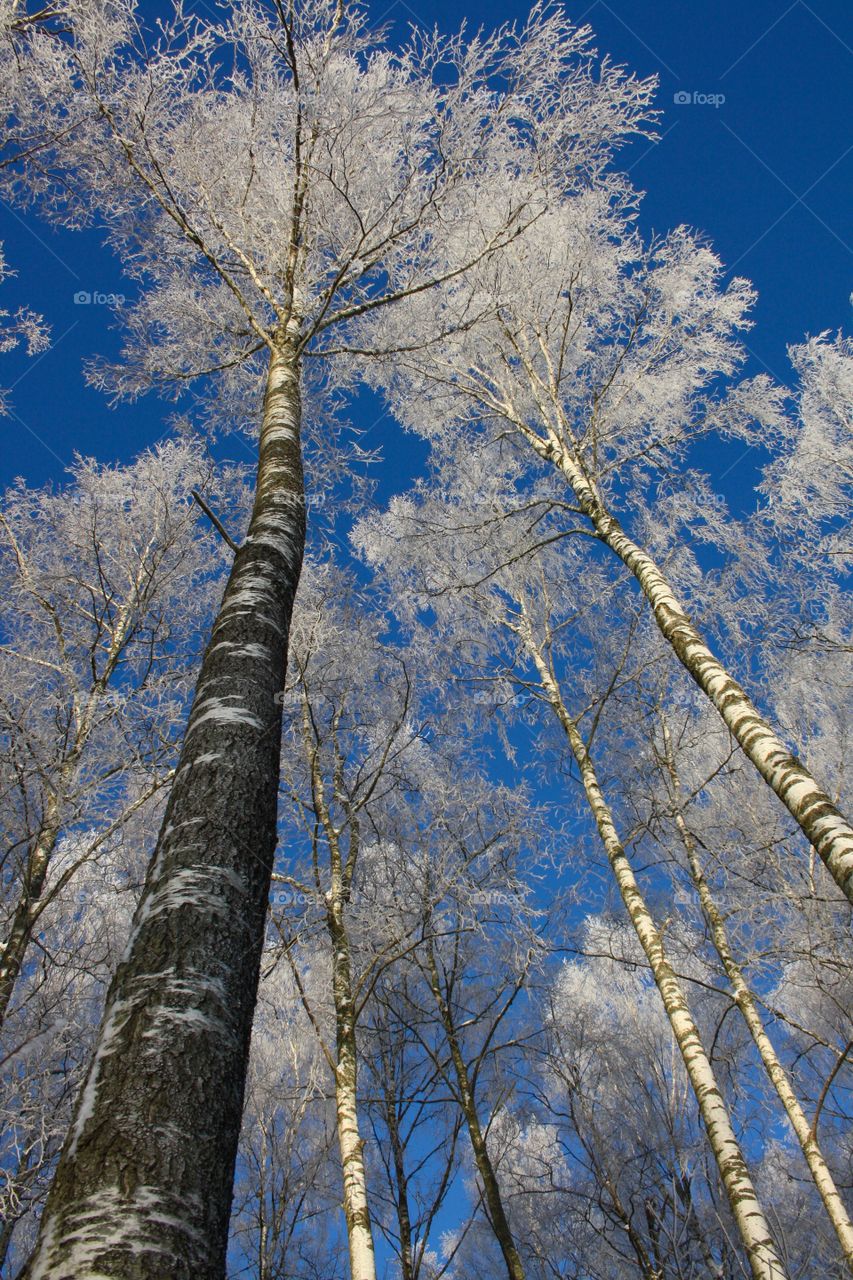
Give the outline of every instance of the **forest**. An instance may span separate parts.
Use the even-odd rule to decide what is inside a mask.
[[[853,1272],[853,827],[850,822],[853,337],[791,332],[785,382],[747,362],[757,292],[690,226],[651,234],[623,154],[662,133],[658,84],[601,53],[592,29],[545,2],[515,25],[412,27],[392,40],[378,12],[350,0],[0,0],[1,201],[51,234],[100,236],[121,271],[117,349],[89,358],[82,376],[121,413],[149,394],[163,434],[124,461],[78,454],[59,482],[14,481],[0,496],[0,1278],[10,1280],[838,1280]],[[0,299],[0,352],[40,359],[58,339],[48,314]],[[748,505],[737,510],[717,488],[714,457],[735,445],[758,460]],[[357,426],[362,405],[377,405],[394,432],[384,452]],[[4,433],[27,397],[0,368]],[[18,269],[8,243],[0,253],[3,291]]]

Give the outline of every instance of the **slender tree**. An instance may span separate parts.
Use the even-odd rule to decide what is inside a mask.
[[[265,958],[254,1027],[232,1220],[229,1276],[245,1275],[247,1264],[258,1280],[273,1280],[292,1275],[336,1278],[344,1276],[346,1247],[338,1226],[339,1188],[334,1156],[335,1134],[334,1109],[328,1096],[327,1067],[287,966],[271,948]]]
[[[525,1270],[511,1227],[495,1164],[487,1141],[488,1127],[484,1127],[477,1099],[476,1082],[496,1029],[505,1018],[523,984],[523,977],[507,990],[501,987],[491,1004],[494,1011],[487,1025],[485,1043],[472,1064],[467,1061],[453,1008],[448,998],[448,989],[456,986],[460,976],[456,969],[459,959],[459,950],[454,948],[453,965],[449,972],[440,968],[431,938],[424,946],[429,986],[434,999],[450,1055],[450,1076],[465,1121],[475,1165],[482,1188],[482,1197],[487,1217],[498,1244],[509,1280],[524,1280]]]
[[[72,483],[58,492],[31,492],[21,485],[8,493],[0,511],[0,549],[5,600],[0,608],[0,723],[4,785],[4,919],[0,957],[0,1022],[2,1026],[35,929],[42,914],[86,859],[96,856],[140,806],[146,805],[169,780],[175,745],[172,725],[179,720],[199,652],[195,635],[208,618],[225,563],[214,538],[201,537],[191,491],[196,485],[225,492],[220,478],[193,445],[165,445],[126,468],[102,468],[80,461],[72,470]],[[46,889],[49,870],[59,843],[73,834],[76,854]]]
[[[359,1023],[377,976],[411,945],[412,922],[385,904],[382,934],[371,936],[370,924],[387,888],[383,864],[381,808],[407,775],[407,755],[417,748],[419,735],[411,720],[411,686],[402,658],[373,638],[376,619],[360,606],[343,576],[329,568],[303,589],[299,625],[295,630],[289,685],[285,692],[287,745],[295,748],[292,759],[285,759],[284,778],[295,802],[295,831],[290,834],[291,872],[280,877],[304,902],[307,929],[319,911],[326,937],[330,988],[325,999],[332,1009],[333,1037],[324,1034],[320,1016],[299,978],[297,942],[284,913],[273,912],[287,958],[334,1079],[337,1131],[343,1186],[343,1200],[352,1280],[375,1280],[376,1266],[358,1092]],[[310,848],[297,862],[298,830],[308,833]],[[296,873],[304,860],[304,879]]]
[[[721,265],[708,248],[683,228],[646,248],[633,226],[634,198],[627,181],[612,176],[579,193],[555,193],[534,237],[523,237],[460,285],[379,320],[388,349],[399,348],[394,326],[434,325],[431,308],[459,308],[462,313],[487,297],[476,323],[421,352],[397,352],[391,403],[403,423],[440,443],[458,429],[477,429],[490,439],[514,442],[519,474],[552,467],[568,486],[569,505],[588,535],[609,548],[636,579],[664,639],[723,719],[742,751],[793,816],[843,892],[853,902],[853,830],[832,799],[775,731],[700,634],[663,559],[654,556],[654,510],[648,508],[649,478],[681,455],[687,442],[710,430],[755,441],[796,435],[799,423],[784,416],[781,393],[761,377],[716,396],[711,389],[714,378],[732,379],[740,358],[736,334],[745,324],[753,293],[742,278],[720,287]],[[849,423],[849,350],[842,345],[834,349],[833,376],[814,375],[816,350],[802,362],[812,373],[805,401],[805,434],[814,443],[820,422],[825,440]],[[649,547],[631,537],[617,517],[621,497],[629,508],[649,511]],[[827,491],[819,511],[835,510],[850,476],[845,467],[824,484],[809,470],[809,484]],[[811,457],[806,444],[791,460],[795,467]]]
[[[453,487],[431,497],[418,512],[402,502],[384,523],[393,538],[409,532],[423,555],[429,551],[431,538],[452,526],[458,544],[469,552],[457,560],[421,563],[436,607],[451,633],[463,625],[485,645],[490,627],[509,633],[510,643],[504,646],[496,635],[491,645],[510,660],[506,674],[546,704],[565,735],[614,880],[654,978],[699,1107],[727,1199],[754,1276],[781,1277],[786,1273],[743,1156],[705,1044],[676,972],[667,956],[663,933],[656,922],[635,873],[599,779],[589,742],[612,690],[627,679],[624,654],[596,694],[586,739],[580,726],[590,709],[583,698],[581,715],[570,713],[555,663],[566,642],[567,620],[576,626],[585,613],[585,642],[588,647],[600,616],[593,606],[609,585],[607,574],[575,576],[579,540],[565,541],[544,497],[531,503],[518,493],[514,519],[497,501],[504,478],[493,467],[481,473],[468,454],[463,472],[467,506],[454,504],[462,491]],[[496,517],[490,521],[479,508],[490,505],[494,494]],[[396,563],[406,565],[410,551],[398,549]],[[468,584],[464,593],[457,590],[461,579]],[[571,601],[566,584],[575,582]],[[554,621],[555,599],[559,621]]]
[[[806,1115],[764,1025],[757,1001],[745,978],[730,941],[724,917],[715,901],[704,872],[697,844],[685,818],[683,794],[668,723],[664,717],[661,724],[662,758],[670,788],[675,824],[682,843],[692,879],[713,944],[731,987],[734,1000],[746,1024],[766,1071],[790,1122],[849,1266],[853,1269],[853,1226],[820,1147],[815,1130]]]
[[[742,1267],[734,1245],[720,1229],[713,1190],[714,1174],[703,1154],[703,1138],[690,1085],[673,1045],[669,1024],[629,925],[601,915],[587,916],[576,940],[580,958],[564,962],[546,993],[546,1041],[539,1074],[534,1079],[542,1120],[554,1124],[562,1161],[546,1148],[545,1156],[556,1171],[554,1207],[541,1215],[541,1230],[581,1218],[590,1219],[598,1239],[587,1243],[583,1263],[593,1275],[634,1274],[647,1280],[683,1275],[728,1276]],[[685,966],[684,946],[696,940],[671,930],[668,944],[679,968]]]
[[[455,1250],[449,1250],[441,1266],[437,1264],[432,1237],[441,1211],[457,1204],[453,1193],[459,1158],[459,1139],[464,1120],[458,1108],[449,1104],[441,1065],[422,1049],[420,1026],[412,1026],[411,986],[419,981],[405,964],[398,964],[376,983],[362,1042],[365,1109],[373,1137],[372,1200],[377,1205],[376,1226],[396,1256],[402,1280],[438,1280],[454,1266]],[[463,1239],[470,1223],[470,1217],[455,1229]]]
[[[623,901],[654,976],[700,1110],[719,1174],[755,1280],[783,1280],[785,1272],[742,1154],[710,1060],[680,984],[666,956],[663,938],[645,901],[601,789],[589,749],[568,709],[546,654],[547,643],[538,642],[524,610],[515,624],[535,667],[544,695],[567,736],[598,831],[604,846]]]

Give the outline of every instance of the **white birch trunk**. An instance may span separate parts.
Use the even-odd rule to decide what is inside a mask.
[[[650,966],[699,1108],[729,1205],[740,1235],[754,1280],[786,1280],[786,1273],[771,1238],[769,1227],[755,1191],[710,1062],[680,984],[665,955],[662,939],[640,890],[601,789],[590,754],[564,704],[559,687],[527,627],[519,628],[536,667],[543,689],[564,730],[579,769],[585,793],[623,901]]]
[[[335,1082],[337,1128],[343,1179],[343,1202],[348,1240],[351,1280],[376,1280],[375,1256],[370,1218],[362,1139],[360,1134],[357,1101],[357,1070],[356,1015],[352,987],[349,941],[342,918],[341,901],[330,904],[328,919],[333,948],[333,985],[336,1020],[336,1049]]]
[[[713,943],[731,987],[733,997],[754,1042],[767,1075],[774,1087],[796,1136],[829,1218],[837,1235],[848,1266],[853,1270],[853,1226],[818,1142],[766,1030],[756,1002],[733,953],[723,919],[712,896],[699,859],[695,842],[683,816],[680,785],[668,726],[664,720],[663,731],[666,763],[675,799],[675,823],[687,857],[690,873]]]
[[[651,607],[659,629],[693,679],[711,701],[747,757],[790,812],[844,894],[853,902],[853,828],[798,758],[783,743],[746,694],[710,650],[678,600],[673,589],[653,559],[627,536],[618,521],[607,511],[594,487],[580,467],[554,436],[548,446],[541,446],[538,451],[557,465],[570,484],[584,514],[589,518],[599,538],[617,555],[636,578]]]

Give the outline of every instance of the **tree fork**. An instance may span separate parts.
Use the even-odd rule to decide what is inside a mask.
[[[276,839],[281,713],[290,621],[304,551],[305,511],[300,438],[300,373],[295,334],[286,333],[271,348],[260,438],[256,493],[247,537],[237,553],[202,665],[176,775],[127,946],[109,991],[95,1054],[80,1095],[43,1216],[37,1245],[21,1280],[79,1280],[85,1274],[131,1280],[222,1280],[249,1044]]]

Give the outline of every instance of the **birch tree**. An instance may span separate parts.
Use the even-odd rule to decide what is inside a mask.
[[[358,1092],[358,1025],[376,979],[409,945],[417,917],[405,920],[406,872],[393,873],[394,851],[380,812],[408,776],[409,755],[418,753],[419,733],[412,721],[412,685],[402,658],[373,639],[378,620],[359,608],[341,574],[329,568],[305,589],[291,661],[292,679],[285,693],[287,741],[296,758],[285,763],[284,778],[294,800],[296,824],[304,829],[310,845],[302,878],[296,865],[280,879],[305,903],[307,931],[318,926],[325,932],[330,988],[322,1002],[330,1007],[331,1036],[320,1026],[325,1020],[299,980],[297,940],[285,916],[272,916],[334,1080],[337,1133],[343,1184],[343,1201],[352,1280],[375,1280],[376,1269]],[[375,923],[378,910],[384,917],[379,929]],[[298,837],[293,833],[288,843],[295,849]]]
[[[55,43],[76,127],[49,156],[24,157],[25,178],[74,223],[95,211],[144,295],[128,316],[128,346],[119,372],[95,371],[95,380],[130,394],[151,383],[175,386],[215,371],[265,388],[259,426],[256,498],[204,659],[178,769],[132,935],[109,996],[99,1043],[48,1205],[31,1277],[92,1265],[116,1274],[159,1273],[164,1255],[185,1275],[221,1275],[250,1028],[274,844],[280,710],[291,608],[300,570],[305,528],[300,409],[303,359],[358,317],[430,289],[447,276],[439,245],[454,229],[470,239],[457,274],[520,232],[539,212],[522,180],[497,216],[480,221],[472,178],[485,166],[523,172],[538,163],[525,143],[531,86],[541,85],[554,153],[566,145],[586,163],[597,164],[603,135],[615,138],[634,128],[647,109],[648,90],[610,68],[594,81],[584,52],[587,36],[540,12],[523,36],[470,43],[425,38],[393,58],[374,40],[357,8],[313,0],[290,10],[240,1],[217,22],[177,13],[152,39],[128,0],[117,6],[61,9]],[[70,107],[55,100],[53,79],[40,96],[51,121]]]
[[[416,561],[415,575],[426,570],[433,606],[451,629],[475,627],[487,645],[489,627],[502,628],[508,639],[491,643],[507,661],[503,676],[515,680],[553,714],[564,733],[611,872],[657,986],[688,1077],[693,1088],[726,1195],[754,1276],[781,1277],[785,1272],[743,1156],[703,1038],[678,975],[668,957],[663,932],[653,917],[601,784],[591,746],[607,695],[625,678],[623,657],[592,707],[579,692],[580,711],[572,712],[562,683],[572,681],[573,661],[564,651],[568,635],[577,636],[578,619],[593,611],[597,593],[589,577],[576,579],[571,569],[578,555],[577,539],[567,544],[544,498],[529,503],[519,494],[514,519],[506,515],[507,496],[491,450],[485,450],[482,472],[467,451],[464,474],[470,506],[454,505],[459,488],[433,493],[420,510],[401,500],[390,517],[365,525],[365,547],[375,555],[377,525],[398,539],[396,554],[384,549],[377,554],[385,561],[407,566],[408,554],[400,545],[408,532],[426,552],[431,538],[452,523],[458,547],[465,546],[469,553],[450,563],[443,559]],[[491,496],[502,497],[494,522],[484,520]],[[576,582],[574,600],[566,600],[568,583]],[[619,652],[619,640],[596,643]],[[460,580],[467,584],[464,593],[457,590]],[[574,624],[574,632],[567,632],[567,619]]]
[[[458,815],[442,814],[437,845],[423,873],[421,938],[412,953],[414,970],[394,1002],[400,1017],[417,1038],[458,1109],[469,1150],[475,1216],[457,1227],[452,1266],[470,1267],[476,1240],[487,1253],[489,1267],[500,1267],[513,1280],[525,1276],[525,1264],[514,1236],[511,1208],[501,1181],[501,1116],[512,1088],[512,1068],[522,1061],[524,1042],[535,1034],[523,1011],[532,970],[541,964],[544,921],[532,905],[525,870],[534,875],[533,860],[525,865],[526,843],[535,824],[534,814],[518,810],[525,797],[496,787],[469,767],[463,792],[457,799]]]
[[[442,1155],[437,1187],[424,1217],[414,1218],[406,1151],[413,1133],[396,1109],[421,1115],[433,1112],[432,1085],[439,1078],[460,1102],[461,1122],[471,1136],[488,1216],[508,1236],[486,1138],[488,1128],[477,1114],[474,1094],[503,1043],[503,1027],[524,982],[525,964],[482,997],[485,1006],[473,1019],[484,1040],[471,1057],[471,1013],[464,990],[477,967],[476,946],[508,913],[521,930],[523,911],[512,917],[511,904],[522,891],[514,878],[508,850],[521,831],[510,794],[480,775],[472,760],[464,771],[454,715],[423,688],[434,677],[423,653],[376,640],[384,616],[367,608],[341,571],[328,566],[314,573],[301,589],[285,702],[286,744],[284,775],[304,837],[294,831],[287,844],[306,846],[302,864],[275,876],[304,906],[300,933],[290,935],[287,918],[274,908],[273,921],[334,1079],[345,1213],[352,1275],[375,1275],[369,1166],[357,1073],[367,1037],[369,1057],[378,1052],[386,1101],[383,1129],[393,1147],[384,1158],[393,1163],[396,1228],[402,1269],[411,1276],[425,1269],[429,1229],[457,1174]],[[420,1052],[420,1065],[406,1077],[426,1093],[400,1094],[390,1059],[395,1050],[386,1019],[393,1009],[394,1022]],[[441,955],[432,934],[463,939],[452,978],[440,979]],[[429,1024],[438,1009],[442,1026],[437,1048]],[[318,987],[317,967],[328,974],[326,991]],[[384,1003],[376,1008],[376,988],[385,990]],[[455,1148],[459,1124],[452,1127],[451,1156]]]
[[[683,792],[675,757],[670,729],[664,718],[661,726],[662,764],[666,771],[675,823],[702,912],[737,1006],[753,1040],[764,1068],[778,1096],[797,1139],[849,1266],[853,1269],[853,1226],[818,1141],[815,1126],[809,1122],[765,1026],[756,998],[749,986],[733,949],[723,915],[714,899],[705,875],[697,843],[685,818]]]
[[[523,613],[518,625],[548,701],[566,733],[599,834],[604,845],[624,903],[652,971],[701,1112],[718,1168],[754,1277],[783,1277],[785,1273],[741,1152],[710,1061],[678,979],[666,956],[662,933],[656,925],[641,892],[598,781],[589,748],[578,730],[577,720],[570,716],[546,654],[548,640],[538,642],[531,630]]]
[[[287,966],[276,962],[275,952],[269,952],[259,989],[237,1173],[229,1255],[229,1274],[238,1277],[249,1267],[258,1280],[275,1280],[284,1276],[331,1278],[345,1275],[345,1245],[338,1230],[337,1183],[334,1173],[335,1119],[327,1088],[327,1068]]]
[[[570,1171],[560,1189],[564,1212],[571,1212],[573,1200],[593,1199],[601,1245],[593,1255],[607,1275],[608,1261],[648,1280],[665,1276],[730,1275],[741,1267],[718,1219],[712,1170],[707,1167],[691,1088],[674,1047],[665,1013],[626,924],[599,916],[586,919],[578,946],[588,956],[563,964],[546,999],[548,1044],[537,1086],[541,1091],[541,1114],[556,1123],[558,1140]],[[679,968],[684,968],[683,939],[670,938],[670,946]]]
[[[664,639],[723,719],[741,749],[796,820],[843,892],[853,901],[853,830],[826,792],[775,731],[696,629],[664,564],[626,532],[616,513],[647,508],[650,485],[682,457],[689,442],[708,432],[767,444],[797,434],[797,421],[786,418],[783,393],[764,376],[741,384],[734,380],[741,357],[737,335],[746,325],[753,294],[747,282],[738,278],[721,287],[722,266],[707,246],[684,227],[646,246],[634,226],[635,198],[626,180],[615,176],[553,198],[535,236],[522,238],[465,281],[429,298],[413,300],[406,314],[380,319],[387,347],[395,347],[394,324],[434,325],[433,307],[479,314],[479,322],[420,353],[397,353],[390,402],[401,423],[439,443],[463,429],[515,444],[519,474],[553,468],[567,487],[569,505],[589,536],[608,547],[637,581]],[[833,402],[823,413],[823,432],[843,432],[849,419],[848,378],[842,371],[849,353],[843,344],[833,349],[834,376],[812,376],[804,402],[803,433],[816,435],[814,396],[829,392]],[[826,486],[831,507],[849,481],[846,466],[834,461]],[[812,347],[803,367],[815,368],[819,351]],[[714,391],[714,379],[723,380],[725,392]],[[807,444],[796,456],[807,458]]]

